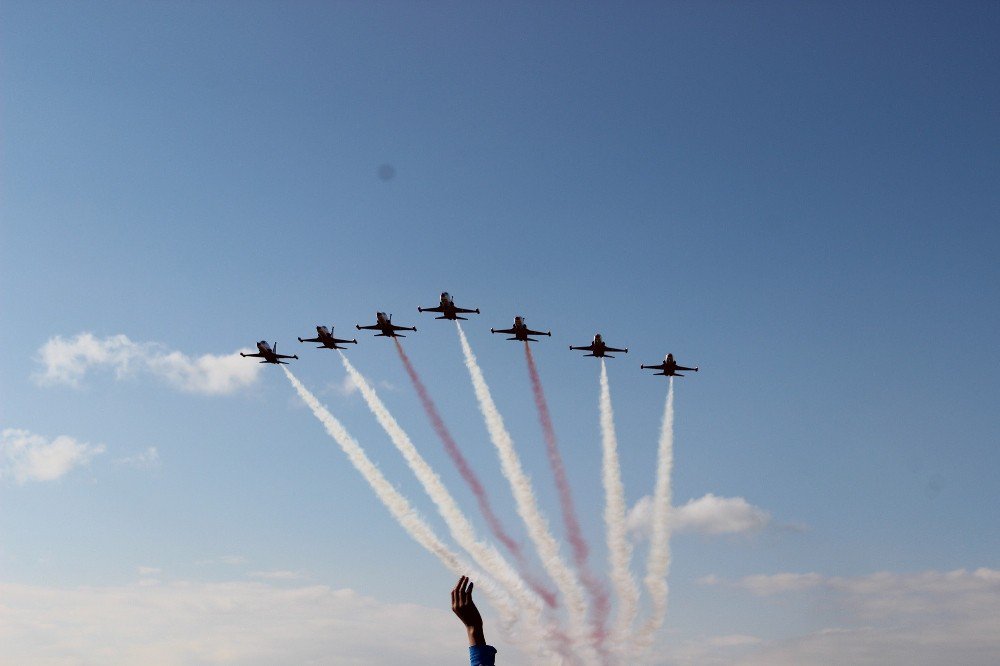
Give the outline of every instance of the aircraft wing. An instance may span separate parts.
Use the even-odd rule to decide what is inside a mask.
[[[461,314],[467,314],[474,313],[479,314],[479,309],[469,309],[456,307],[454,312]]]
[[[264,354],[260,353],[253,353],[245,354],[241,353],[241,356],[246,357],[251,357],[264,358]]]
[[[515,329],[512,328],[508,329],[491,329],[491,333],[495,333],[506,334],[512,335],[516,333]]]
[[[642,365],[642,369],[651,369],[665,371],[667,366],[666,367],[666,363],[663,363],[655,365]]]
[[[400,330],[409,330],[416,331],[416,327],[412,327],[400,326],[393,324],[390,323],[389,327],[390,325],[391,330],[395,331]]]
[[[444,308],[439,305],[439,306],[423,308],[417,308],[421,312],[427,312],[444,313]]]
[[[608,352],[618,352],[627,353],[629,349],[625,348],[615,348],[611,347],[607,346],[609,347],[605,347],[605,351]]]
[[[525,334],[530,335],[552,335],[548,332],[537,331],[529,329],[525,329]]]
[[[593,343],[587,346],[570,346],[570,350],[576,350],[594,352],[595,348]]]
[[[375,324],[376,325],[372,325],[366,326],[356,325],[357,330],[381,330],[381,327],[379,325]]]
[[[298,338],[300,342],[322,342],[323,340],[319,338]]]
[[[689,367],[679,366],[679,365],[675,367],[675,370],[684,371],[696,371],[699,369],[695,367]]]

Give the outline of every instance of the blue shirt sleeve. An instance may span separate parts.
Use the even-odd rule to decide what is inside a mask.
[[[489,645],[474,645],[469,647],[470,661],[470,666],[495,666],[495,657],[497,650],[493,647]]]

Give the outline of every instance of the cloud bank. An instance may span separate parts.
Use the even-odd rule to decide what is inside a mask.
[[[88,663],[114,665],[148,664],[154,666],[201,664],[232,664],[268,666],[275,664],[415,665],[432,666],[468,660],[462,629],[447,608],[431,608],[410,604],[381,602],[348,589],[339,590],[320,585],[292,587],[252,581],[229,582],[170,582],[103,587],[47,587],[0,583],[0,598],[4,599],[0,622],[0,663],[45,665]],[[522,663],[510,648],[504,647],[505,663]]]
[[[58,335],[50,339],[38,350],[37,359],[43,368],[32,377],[42,386],[57,385],[79,386],[89,371],[100,368],[112,371],[117,379],[123,379],[139,373],[147,373],[182,391],[208,395],[229,394],[257,382],[261,364],[251,362],[239,356],[239,351],[226,355],[205,354],[197,357],[188,356],[178,351],[172,351],[157,343],[138,343],[121,334],[100,339],[90,333],[81,333],[68,340]]]
[[[742,534],[760,531],[771,524],[771,517],[768,512],[749,503],[743,497],[725,498],[710,493],[700,498],[691,500],[682,506],[673,508],[671,513],[672,531],[691,532],[714,535],[727,534]],[[629,512],[627,519],[629,531],[636,537],[646,538],[650,535],[652,527],[652,498],[644,495]]]
[[[44,437],[25,430],[8,428],[0,432],[0,476],[14,478],[17,483],[22,484],[31,481],[51,481],[62,477],[76,467],[88,464],[91,458],[106,451],[104,446],[86,444],[64,434],[50,441]]]
[[[703,578],[700,583],[744,590],[759,598],[810,594],[817,605],[838,610],[838,622],[805,635],[778,641],[761,641],[741,655],[728,654],[726,663],[748,666],[782,666],[796,664],[834,665],[839,664],[901,664],[925,666],[949,663],[976,666],[1000,663],[1000,570],[981,568],[975,570],[931,571],[915,573],[885,572],[856,577],[829,577],[814,573],[784,573],[749,576],[734,581],[712,576]],[[703,646],[699,663],[713,663]]]
[[[142,470],[148,470],[156,468],[160,465],[160,458],[158,450],[155,446],[150,446],[142,452],[115,460],[116,464]]]

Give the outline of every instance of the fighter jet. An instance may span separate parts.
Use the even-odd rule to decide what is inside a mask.
[[[678,374],[677,370],[684,371],[698,371],[699,367],[689,367],[679,366],[674,359],[672,354],[668,353],[665,358],[663,363],[656,365],[641,365],[641,369],[648,369],[661,370],[654,375],[675,376],[681,377],[685,375]]]
[[[417,331],[416,327],[395,326],[391,321],[391,315],[387,315],[383,312],[376,312],[376,322],[374,325],[368,326],[355,325],[358,330],[376,330],[381,331],[374,337],[407,337],[403,335],[399,335],[396,331],[404,330]]]
[[[514,326],[509,329],[495,329],[491,328],[491,333],[499,333],[513,335],[514,337],[507,338],[508,340],[529,341],[538,341],[528,336],[535,335],[542,335],[551,336],[551,332],[542,332],[529,329],[524,323],[524,317],[520,316],[516,316],[514,320]]]
[[[628,353],[628,348],[620,349],[607,346],[603,339],[601,333],[596,333],[592,343],[587,346],[569,346],[570,350],[578,350],[592,352],[584,356],[591,356],[601,358],[615,358],[606,352],[619,352]]]
[[[332,336],[333,325],[328,330],[326,326],[316,326],[316,330],[318,334],[317,338],[308,339],[298,338],[299,342],[316,342],[321,344],[316,348],[338,349],[347,349],[345,348],[338,345],[348,343],[357,344],[357,340],[339,339]]]
[[[253,354],[248,354],[240,353],[241,357],[254,357],[263,358],[259,363],[282,364],[288,364],[280,359],[289,358],[298,359],[297,355],[282,355],[277,353],[277,344],[275,341],[273,349],[267,342],[262,340],[256,343],[259,353]]]
[[[466,320],[468,319],[457,315],[462,314],[480,313],[479,309],[466,309],[455,306],[453,299],[447,292],[442,292],[440,296],[440,302],[439,306],[427,308],[418,307],[418,312],[430,312],[441,313],[442,316],[436,317],[436,319],[460,320]]]

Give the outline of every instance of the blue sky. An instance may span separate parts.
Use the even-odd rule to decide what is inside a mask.
[[[664,663],[838,663],[840,644],[802,653],[824,629],[876,629],[869,653],[880,663],[935,657],[896,653],[892,626],[923,627],[906,602],[925,578],[965,569],[997,596],[997,445],[1000,164],[1000,7],[993,3],[764,3],[500,4],[432,3],[5,3],[0,9],[0,80],[3,86],[0,299],[5,324],[0,369],[0,427],[97,446],[51,480],[19,479],[9,460],[0,481],[0,581],[25,598],[5,623],[17,628],[43,590],[148,593],[233,583],[247,604],[302,587],[353,591],[380,604],[443,609],[452,576],[401,531],[274,367],[222,395],[185,391],[164,371],[92,366],[74,386],[40,382],[41,350],[53,337],[125,335],[147,354],[227,355],[264,337],[302,358],[291,368],[349,428],[383,470],[437,527],[434,510],[357,394],[345,390],[338,358],[294,341],[324,323],[343,335],[382,309],[419,328],[404,345],[508,524],[524,536],[478,412],[452,325],[416,313],[444,290],[483,312],[465,327],[555,532],[563,534],[521,350],[488,333],[519,314],[552,333],[535,350],[594,561],[604,567],[596,363],[565,350],[599,332],[631,353],[609,363],[627,500],[649,495],[665,384],[639,371],[669,351],[702,371],[677,383],[674,504],[705,497],[741,498],[770,518],[724,535],[693,529],[674,538],[670,612],[661,636]],[[475,505],[437,441],[390,344],[360,333],[349,354],[473,518]],[[939,643],[942,653],[996,661],[1000,643],[965,624]],[[881,571],[899,586],[900,614],[871,619],[863,580]],[[164,644],[155,661],[251,663],[265,653],[179,655]],[[428,647],[427,664],[463,647],[458,623],[441,615],[440,655]],[[763,593],[747,576],[811,573],[821,577]],[[295,639],[304,664],[326,645],[305,633]],[[13,657],[33,654],[30,636],[14,629]],[[403,607],[400,623],[435,614]],[[234,640],[220,628],[205,644]]]

